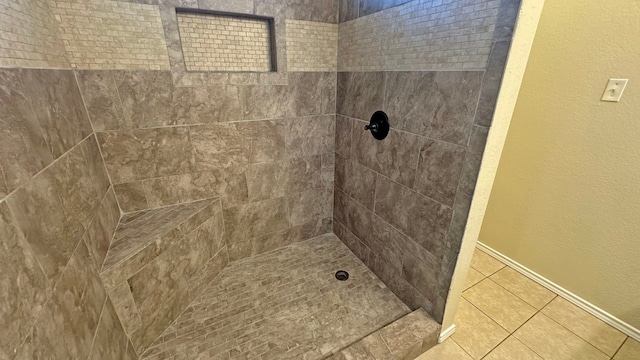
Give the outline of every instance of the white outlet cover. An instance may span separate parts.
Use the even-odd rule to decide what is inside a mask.
[[[628,82],[628,79],[609,79],[601,100],[611,102],[619,102],[626,86]]]

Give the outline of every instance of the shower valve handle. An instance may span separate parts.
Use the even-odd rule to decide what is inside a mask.
[[[378,129],[378,124],[377,124],[373,123],[375,124],[365,125],[364,130],[369,130],[373,132],[376,132]]]

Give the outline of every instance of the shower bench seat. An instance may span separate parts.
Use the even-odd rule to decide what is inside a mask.
[[[102,281],[125,328],[137,351],[141,351],[160,335],[175,317],[198,295],[201,288],[217,276],[228,263],[228,257],[224,246],[221,201],[217,198],[124,214],[121,218],[100,273]]]

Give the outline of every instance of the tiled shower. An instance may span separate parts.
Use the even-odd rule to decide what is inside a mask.
[[[348,358],[361,351],[367,359],[414,358],[436,341],[486,139],[519,6],[518,0],[233,0],[8,0],[0,5],[0,263],[2,291],[0,295],[0,359],[301,359]],[[386,111],[392,127],[386,139],[377,141],[364,128],[376,110]],[[336,270],[347,270],[351,276],[344,282],[333,277]]]

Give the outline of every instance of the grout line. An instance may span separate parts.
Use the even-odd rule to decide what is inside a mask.
[[[536,312],[515,330],[512,332],[510,332],[510,337],[511,336],[534,317],[539,314],[543,315],[551,320],[563,328],[579,338],[600,352],[607,356],[610,356],[605,353],[593,344],[562,324],[559,323],[555,320],[541,311],[550,305],[560,295],[550,292],[554,294],[554,297],[542,307],[540,309],[536,309]],[[535,307],[520,297],[501,285],[497,282],[489,278],[494,275],[499,271],[505,268],[505,267],[510,268],[506,263],[505,266],[499,270],[486,277],[469,288],[464,290],[463,293],[470,289],[474,287],[486,279],[490,280],[500,287],[535,309]],[[481,312],[488,317],[493,321],[497,323],[494,319],[479,308],[463,295],[464,298]],[[543,357],[524,343],[518,339],[522,343],[539,356]],[[497,346],[501,344],[499,344],[491,350],[493,351]],[[508,333],[510,330],[505,329]],[[621,343],[620,347],[623,345]],[[500,324],[499,325],[504,329]]]
[[[105,290],[105,298],[103,302],[103,305],[101,310],[93,337],[92,342],[87,355],[87,360],[89,360],[93,351],[94,348],[97,335],[101,323],[102,323],[104,311],[105,311],[106,304],[108,300],[108,297]]]
[[[79,84],[77,71],[73,69],[74,80],[75,78],[77,88],[81,98],[86,115],[92,130],[92,132],[89,136],[93,135],[102,161],[102,167],[106,175],[110,185],[113,187],[113,182],[111,176],[107,167],[100,143],[97,138],[97,134],[93,122],[89,113],[86,101],[84,97],[84,93],[81,88]],[[116,198],[116,204],[117,204],[121,214],[122,214],[122,209],[120,205],[117,196]]]
[[[30,178],[22,184],[7,194],[2,200],[6,200],[14,194],[23,188],[29,183],[37,176],[41,174],[58,162],[63,158],[73,151],[78,147],[94,133],[91,133],[81,140],[76,144],[68,150],[43,168],[41,170],[30,176]]]

